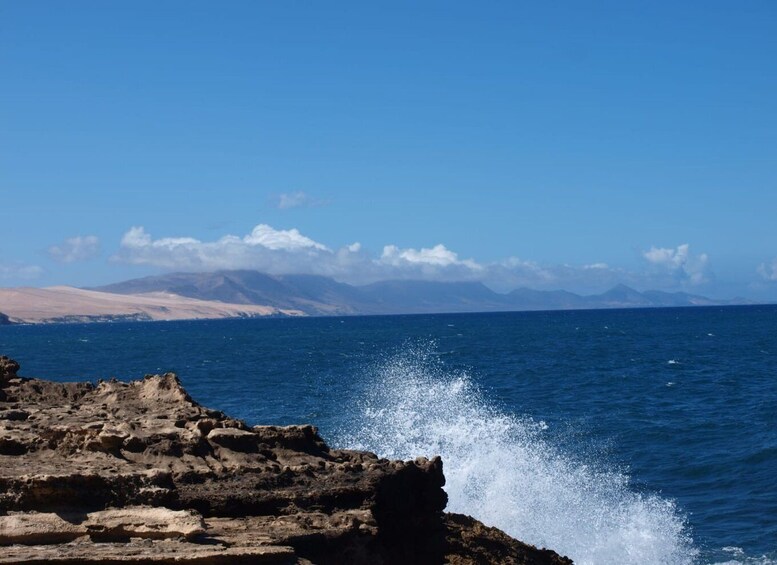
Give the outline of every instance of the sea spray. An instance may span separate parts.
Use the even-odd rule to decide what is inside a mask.
[[[633,564],[657,564],[676,565],[693,563],[697,553],[688,533],[686,523],[673,502],[655,495],[640,494],[630,489],[627,475],[599,469],[594,462],[582,462],[554,446],[543,435],[544,424],[505,413],[490,402],[465,372],[449,371],[433,352],[434,343],[406,346],[401,352],[372,368],[365,388],[355,407],[356,418],[339,434],[339,446],[373,451],[385,457],[407,459],[422,455],[443,457],[450,511],[469,514],[530,544],[551,548],[572,558],[578,565]]]

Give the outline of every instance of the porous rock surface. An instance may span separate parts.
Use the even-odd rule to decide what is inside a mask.
[[[173,374],[151,375],[134,382],[60,383],[18,377],[19,364],[0,356],[0,546],[0,563],[38,564],[43,563],[328,564],[468,564],[491,563],[560,565],[572,562],[551,551],[536,549],[466,516],[443,513],[446,502],[442,461],[438,458],[403,462],[381,459],[372,453],[330,449],[312,426],[253,426],[194,403]]]

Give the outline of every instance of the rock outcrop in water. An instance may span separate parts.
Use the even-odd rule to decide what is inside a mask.
[[[443,513],[446,502],[442,460],[388,461],[370,453],[330,449],[312,426],[253,426],[194,403],[173,374],[151,375],[134,382],[60,383],[18,377],[19,364],[0,356],[0,546],[0,563],[159,563],[368,564],[501,563],[558,565],[572,563],[553,552],[526,545],[469,517]]]

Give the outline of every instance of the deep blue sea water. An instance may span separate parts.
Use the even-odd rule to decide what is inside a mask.
[[[21,361],[23,375],[60,380],[109,378],[130,379],[149,373],[176,371],[195,400],[253,423],[315,423],[329,442],[341,447],[367,448],[388,457],[443,456],[451,510],[468,513],[519,538],[569,555],[579,564],[777,563],[777,306],[745,307],[245,320],[0,327],[0,352]]]

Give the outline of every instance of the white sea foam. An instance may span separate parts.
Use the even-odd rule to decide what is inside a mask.
[[[737,555],[734,559],[712,563],[712,565],[775,565],[776,561],[772,558],[765,555],[758,557],[746,557]]]
[[[765,555],[757,556],[747,556],[742,548],[735,546],[727,546],[722,548],[721,547],[721,552],[728,554],[732,557],[724,561],[716,562],[712,565],[775,565],[777,562],[774,555],[770,556]]]
[[[488,401],[466,374],[451,373],[432,355],[433,345],[411,347],[374,369],[370,384],[359,402],[357,421],[341,433],[338,443],[345,447],[370,450],[390,458],[410,459],[422,454],[443,456],[449,511],[469,514],[524,541],[570,556],[578,565],[637,564],[692,564],[697,554],[683,518],[673,502],[655,495],[640,494],[631,489],[627,475],[599,469],[595,461],[579,461],[544,440],[546,425],[505,413]]]

